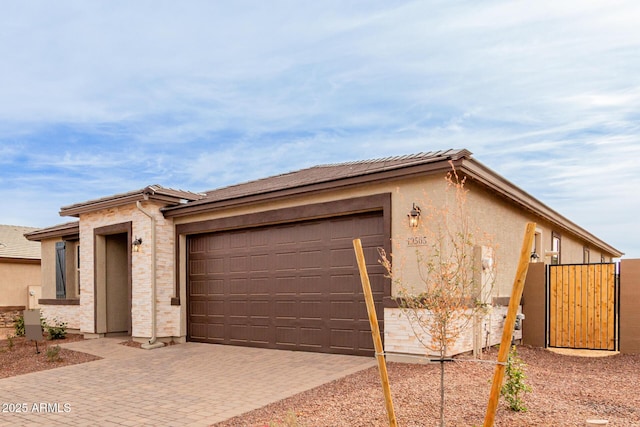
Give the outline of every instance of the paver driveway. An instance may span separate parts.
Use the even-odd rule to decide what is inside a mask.
[[[63,344],[68,348],[102,356],[102,360],[23,375],[0,380],[0,402],[6,412],[0,413],[0,425],[23,426],[61,425],[70,426],[137,426],[142,425],[165,426],[207,426],[355,372],[375,365],[375,358],[262,349],[194,343],[188,343],[151,350],[144,350],[120,345],[122,338],[104,338]],[[15,403],[27,408],[27,413],[15,413]]]

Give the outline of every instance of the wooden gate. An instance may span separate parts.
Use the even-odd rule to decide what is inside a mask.
[[[619,292],[617,263],[604,263],[602,264],[555,265],[547,266],[547,346],[582,349],[618,350],[618,296]]]

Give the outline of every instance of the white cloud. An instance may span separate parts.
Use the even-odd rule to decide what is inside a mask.
[[[2,167],[0,198],[16,201],[5,213],[25,220],[46,209],[55,213],[61,205],[126,191],[154,183],[199,191],[322,163],[451,148],[469,148],[479,160],[605,240],[640,258],[640,245],[629,237],[639,205],[635,194],[640,174],[634,164],[640,145],[640,29],[640,2],[521,1],[510,2],[378,1],[363,3],[334,1],[312,2],[106,2],[6,3],[0,16],[0,97],[0,163]],[[51,200],[44,208],[43,193]]]

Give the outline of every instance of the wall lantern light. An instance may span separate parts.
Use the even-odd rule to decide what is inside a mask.
[[[413,205],[412,209],[408,215],[409,220],[409,224],[411,228],[417,228],[419,224],[419,219],[421,214],[421,210],[414,202]]]
[[[530,256],[531,263],[532,262],[538,262],[538,259],[541,257],[536,253],[538,252],[533,251]]]
[[[136,237],[136,238],[132,243],[132,248],[134,252],[138,252],[140,251],[140,247],[142,243],[142,239],[138,237]]]

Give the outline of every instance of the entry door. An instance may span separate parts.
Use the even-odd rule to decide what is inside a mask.
[[[125,332],[129,334],[131,326],[130,294],[128,284],[129,280],[128,273],[128,235],[125,233],[106,236],[105,240],[106,248],[106,319],[107,333]]]

